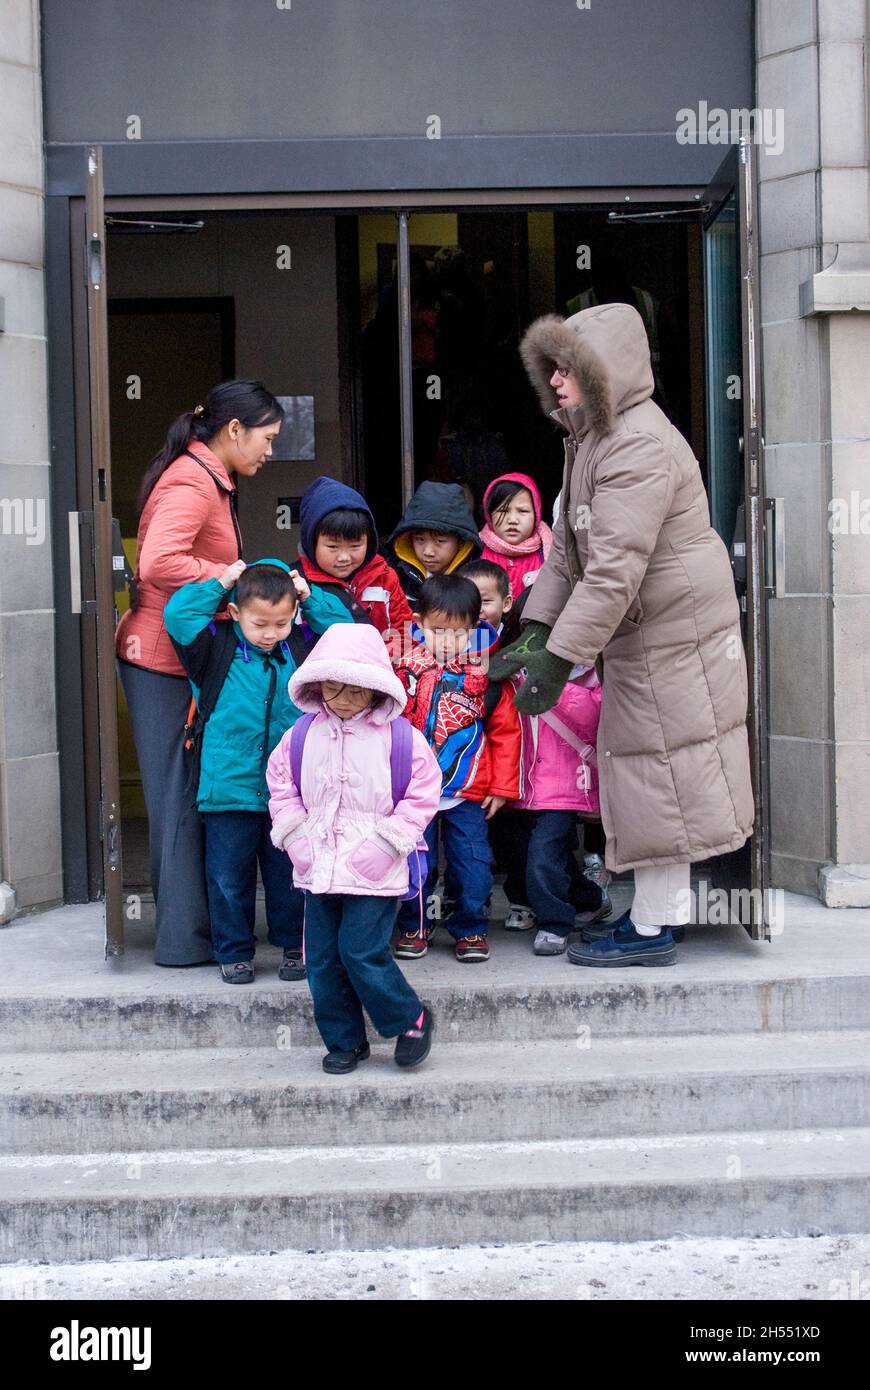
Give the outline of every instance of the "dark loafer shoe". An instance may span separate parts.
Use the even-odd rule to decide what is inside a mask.
[[[626,913],[605,938],[591,942],[580,941],[568,948],[568,959],[572,964],[595,967],[666,966],[675,965],[677,960],[675,943],[670,929],[665,928],[655,937],[639,936]]]
[[[367,1060],[370,1056],[370,1046],[367,1040],[350,1051],[332,1050],[326,1054],[322,1061],[323,1071],[330,1074],[341,1074],[353,1071],[361,1061]]]
[[[591,922],[582,925],[580,932],[582,942],[587,943],[603,940],[620,925],[629,920],[630,913],[626,912],[614,922],[598,924]],[[679,943],[685,938],[685,928],[681,926],[676,926],[668,929],[674,942]]]

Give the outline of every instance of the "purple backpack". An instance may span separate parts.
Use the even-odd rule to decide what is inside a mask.
[[[406,795],[411,776],[413,735],[412,725],[401,715],[390,723],[391,745],[390,755],[391,793],[394,808]],[[422,837],[408,856],[409,887],[401,897],[402,901],[422,898],[422,890],[428,875],[428,846]],[[293,780],[301,795],[301,778],[304,744],[309,729],[317,715],[309,712],[300,718],[292,728],[290,744],[290,761]]]

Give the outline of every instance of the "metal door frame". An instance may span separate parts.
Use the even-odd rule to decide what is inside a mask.
[[[367,193],[106,196],[102,201],[103,213],[292,211],[336,215],[390,210],[396,214],[402,408],[403,501],[413,493],[413,423],[409,373],[411,358],[409,217],[415,212],[503,208],[555,209],[668,205],[677,213],[700,212],[709,191],[699,187],[567,188],[383,191]],[[744,382],[756,381],[756,390],[743,392],[753,400],[752,426],[747,431],[747,461],[756,460],[746,471],[756,479],[751,493],[753,534],[764,544],[764,503],[761,478],[759,322],[754,298],[757,294],[757,237],[754,218],[755,207],[754,160],[741,150],[740,200],[751,219],[752,238],[745,249],[741,241],[744,319],[753,325],[749,340],[744,342]],[[83,379],[90,376],[76,276],[85,241],[85,198],[55,196],[48,200],[58,211],[52,220],[61,225],[65,203],[70,255],[59,260],[58,283],[69,265],[72,311],[58,315],[58,328],[69,327],[71,343],[53,350],[56,366],[71,368],[77,383],[76,404],[80,406]],[[86,697],[69,712],[84,751],[74,750],[67,763],[74,777],[80,767],[87,796],[95,791],[94,757],[95,686],[89,673],[87,643],[79,651],[78,685]],[[750,665],[750,719],[755,719],[754,701],[759,699],[763,726],[766,730],[767,690],[763,659],[763,613],[759,634],[752,647]],[[753,840],[753,877],[766,884],[769,871],[769,828],[765,790],[761,826]],[[81,467],[90,450],[89,431],[83,429],[80,407],[75,413],[78,490],[81,497]],[[753,784],[767,788],[767,751],[756,737],[753,759]],[[73,831],[79,855],[86,848],[91,862],[94,850],[94,828],[89,828],[85,845],[77,825]],[[764,594],[763,560],[751,577],[752,595]],[[59,550],[58,577],[63,576],[64,529],[54,527]],[[66,652],[75,655],[68,622],[63,623]],[[69,614],[70,592],[60,594],[57,607]],[[106,472],[106,511],[110,519],[110,467]],[[99,896],[96,886],[90,874],[87,897]],[[103,577],[102,589],[113,609],[113,596]],[[69,433],[70,402],[66,399],[63,413]],[[68,811],[67,825],[74,821],[74,810]],[[78,872],[74,883],[81,885],[83,876]],[[52,438],[58,433],[52,420]]]

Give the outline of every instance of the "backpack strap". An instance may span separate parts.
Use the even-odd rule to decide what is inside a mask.
[[[577,752],[583,761],[597,766],[597,757],[595,747],[579,738],[553,710],[546,710],[538,717],[545,722],[571,747]]]
[[[402,716],[391,721],[390,727],[391,739],[390,764],[391,778],[391,794],[394,808],[405,796],[412,776],[413,732],[410,722]]]
[[[483,719],[485,725],[488,722],[495,710],[501,697],[503,686],[497,682],[490,681],[487,686],[484,696],[483,707]]]
[[[310,629],[307,624],[294,622],[291,628],[290,633],[286,640],[297,671],[310,653],[318,638]]]
[[[301,780],[303,757],[305,740],[310,727],[316,717],[315,713],[306,713],[292,727],[290,743],[290,763],[293,780],[301,799]]]

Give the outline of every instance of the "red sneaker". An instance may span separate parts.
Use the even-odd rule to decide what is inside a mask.
[[[487,938],[481,935],[474,935],[457,939],[455,947],[456,960],[463,962],[475,962],[488,960],[490,953]]]
[[[397,958],[412,959],[426,955],[433,932],[427,923],[420,928],[417,928],[413,931],[405,931],[400,933],[395,944],[394,953]]]

